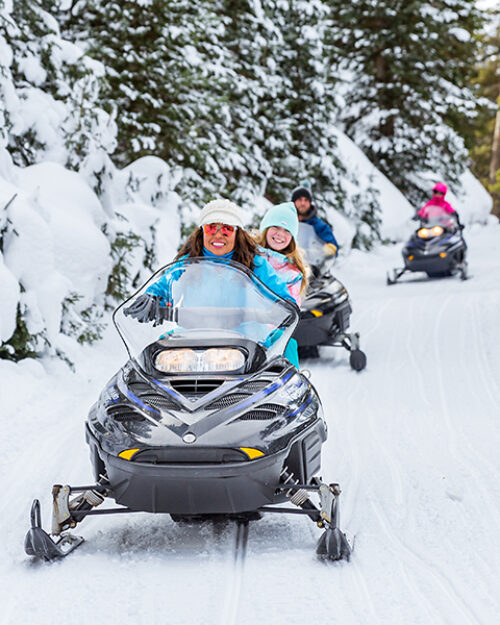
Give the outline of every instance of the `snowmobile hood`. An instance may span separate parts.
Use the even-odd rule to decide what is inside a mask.
[[[89,425],[94,435],[99,439],[104,450],[116,455],[125,449],[191,445],[202,446],[254,447],[267,452],[281,448],[300,430],[322,416],[321,406],[316,391],[309,381],[284,359],[277,359],[268,367],[251,376],[177,377],[152,378],[143,376],[131,361],[111,380],[89,413]]]

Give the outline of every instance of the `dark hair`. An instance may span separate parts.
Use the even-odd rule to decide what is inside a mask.
[[[297,199],[303,197],[307,199],[312,203],[312,195],[310,191],[306,188],[304,187],[299,187],[293,191],[291,200],[294,204]]]
[[[234,250],[232,260],[238,262],[252,271],[254,268],[254,256],[259,253],[255,242],[249,234],[242,228],[238,227],[236,235]],[[203,229],[200,227],[193,232],[182,246],[174,260],[179,260],[182,256],[195,257],[199,257],[203,256]]]

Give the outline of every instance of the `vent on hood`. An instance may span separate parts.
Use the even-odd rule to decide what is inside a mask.
[[[276,404],[263,404],[248,412],[238,418],[237,421],[258,420],[270,420],[283,415],[286,411],[286,407]]]
[[[247,399],[252,395],[243,393],[233,393],[235,394],[226,395],[218,398],[205,407],[208,409],[219,409],[226,408],[230,406],[234,405],[245,399]]]
[[[138,412],[134,411],[129,405],[123,404],[117,404],[107,407],[107,414],[111,417],[118,422],[141,422],[147,420],[144,416]]]
[[[170,384],[174,390],[188,397],[199,397],[219,388],[223,384],[224,380],[218,379],[193,378],[191,379],[182,379],[170,380]]]

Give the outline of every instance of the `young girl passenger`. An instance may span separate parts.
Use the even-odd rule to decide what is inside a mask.
[[[280,277],[286,284],[290,294],[300,307],[301,301],[301,295],[307,285],[306,270],[305,264],[297,246],[296,240],[299,224],[296,210],[292,201],[273,206],[266,213],[260,224],[260,233],[257,237],[257,242],[260,246],[260,252],[264,255]]]

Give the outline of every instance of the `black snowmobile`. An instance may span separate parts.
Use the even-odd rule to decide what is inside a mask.
[[[298,307],[274,294],[242,265],[207,258],[174,262],[156,273],[141,290],[115,310],[113,320],[129,354],[129,360],[108,383],[90,411],[86,425],[86,440],[89,445],[95,484],[80,487],[54,485],[51,536],[41,528],[40,502],[36,499],[31,506],[31,527],[25,538],[25,553],[48,560],[65,556],[84,540],[68,532],[87,516],[141,511],[170,514],[176,522],[227,518],[245,524],[267,513],[296,513],[306,515],[323,530],[316,549],[318,556],[333,560],[350,558],[351,547],[338,526],[338,484],[327,484],[319,477],[321,448],[328,435],[319,398],[311,382],[281,355],[299,319]],[[98,507],[111,498],[121,507]],[[296,507],[277,506],[288,502]]]
[[[464,227],[459,221],[457,213],[433,217],[427,220],[416,217],[420,222],[419,226],[405,245],[402,252],[405,267],[392,269],[387,275],[387,284],[391,285],[396,283],[405,272],[425,272],[429,278],[439,278],[459,274],[462,281],[468,278],[466,256],[467,246],[462,233]]]
[[[349,361],[352,368],[357,371],[363,370],[366,366],[367,359],[365,353],[360,349],[359,332],[352,333],[348,332],[352,309],[351,302],[345,287],[333,274],[334,258],[325,256],[323,249],[323,243],[318,240],[313,231],[312,226],[303,223],[299,224],[299,244],[312,270],[305,297],[301,306],[300,321],[293,336],[297,341],[299,358],[317,358],[319,354],[318,346],[342,346],[350,352]]]

